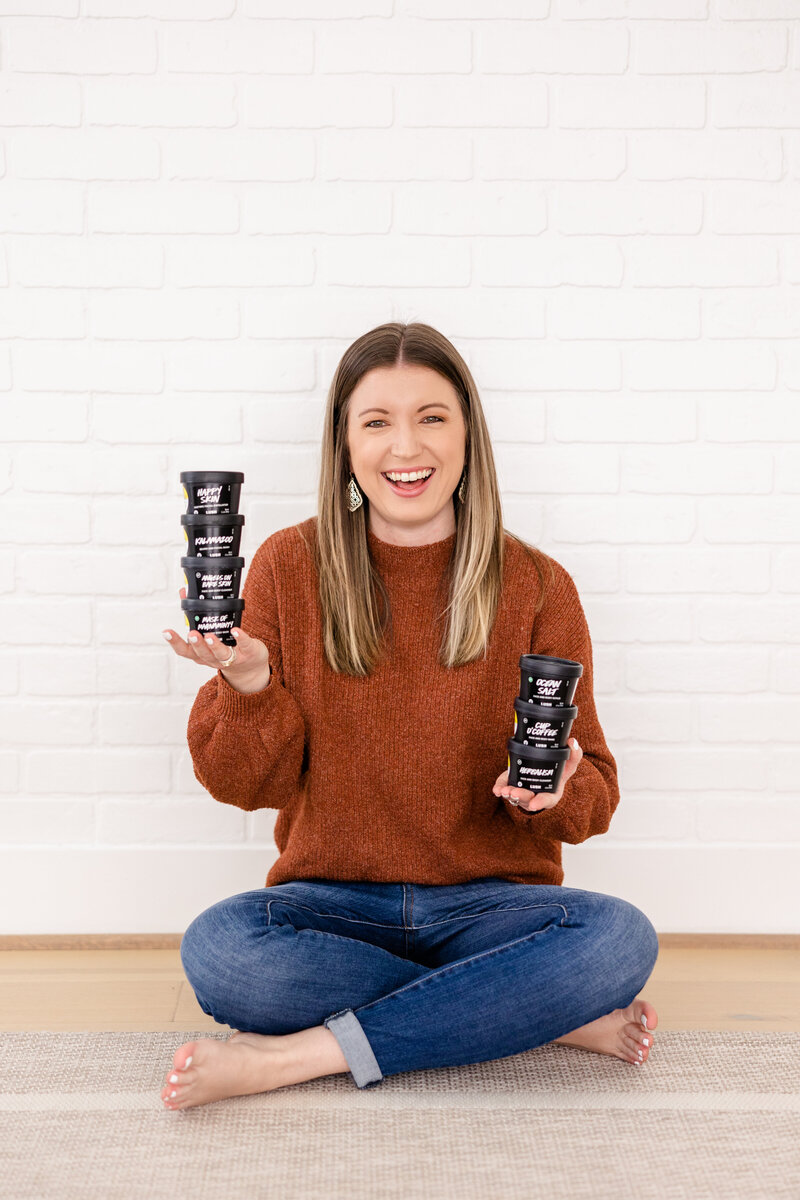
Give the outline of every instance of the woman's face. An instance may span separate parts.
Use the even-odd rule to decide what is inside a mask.
[[[347,443],[352,470],[359,488],[369,501],[369,526],[380,539],[398,544],[425,544],[447,537],[456,530],[453,497],[465,464],[466,428],[457,394],[451,384],[439,373],[425,366],[410,365],[375,368],[363,377],[351,395],[347,428]],[[396,487],[386,478],[386,473],[429,471],[433,472],[421,487],[418,481],[412,488]]]

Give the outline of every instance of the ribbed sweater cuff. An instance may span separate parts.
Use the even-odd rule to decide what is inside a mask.
[[[278,693],[285,692],[276,680],[273,672],[266,687],[258,692],[247,694],[241,693],[232,687],[219,670],[217,674],[219,700],[221,716],[226,719],[247,721],[267,713],[282,698]]]

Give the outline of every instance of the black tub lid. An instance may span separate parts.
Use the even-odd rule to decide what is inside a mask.
[[[580,677],[583,672],[583,665],[575,661],[550,656],[522,655],[519,661],[520,669],[543,676],[553,678],[569,678]]]
[[[244,483],[244,473],[235,471],[185,471],[180,473],[180,483],[199,484],[208,483],[212,484],[227,483]]]
[[[572,750],[568,747],[561,748],[555,747],[540,748],[528,746],[517,742],[512,738],[507,741],[508,754],[521,758],[526,758],[541,762],[557,763],[568,759]]]
[[[222,513],[217,515],[201,514],[192,514],[182,513],[180,519],[181,525],[188,526],[207,527],[223,525],[233,525],[240,526],[244,524],[245,519],[243,514],[230,514]]]
[[[188,612],[199,613],[205,612],[219,614],[232,611],[241,612],[244,607],[244,600],[239,598],[216,599],[218,600],[208,599],[201,600],[181,599],[180,603],[183,610]]]
[[[242,569],[245,561],[243,557],[234,557],[228,556],[216,557],[184,556],[179,560],[182,568],[194,570],[202,570],[206,572],[219,573],[230,571],[237,568]]]
[[[547,720],[554,723],[576,718],[578,713],[578,706],[562,706],[554,707],[537,704],[517,697],[514,702],[514,707],[516,711],[539,720]]]

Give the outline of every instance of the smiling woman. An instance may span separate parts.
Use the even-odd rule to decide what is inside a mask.
[[[243,809],[274,808],[277,856],[262,888],[220,901],[191,922],[180,947],[184,968],[203,1010],[239,1031],[231,1045],[196,1040],[177,1049],[164,1101],[180,1108],[349,1070],[360,1088],[400,1071],[500,1059],[555,1039],[635,1062],[644,1060],[641,1019],[656,1023],[655,1009],[636,997],[656,961],[657,937],[646,916],[622,899],[563,887],[561,845],[606,832],[619,798],[615,762],[605,742],[592,695],[592,645],[575,585],[563,566],[504,530],[492,449],[476,384],[453,343],[428,325],[389,323],[363,334],[343,354],[329,391],[322,439],[318,515],[270,536],[255,552],[244,586],[243,642],[271,671],[256,691],[241,690],[220,672],[199,691],[186,730],[196,776],[215,798]],[[557,790],[546,795],[509,785],[506,763],[521,652],[582,662],[570,755]]]
[[[466,425],[456,391],[448,381],[429,367],[412,363],[376,368],[365,374],[350,397],[347,430],[347,442],[353,476],[369,502],[369,528],[384,542],[400,545],[421,545],[438,541],[456,531],[453,497],[465,467]],[[409,505],[408,499],[420,499],[419,504]]]
[[[504,529],[493,452],[478,390],[466,363],[451,342],[428,324],[385,323],[363,335],[345,351],[330,385],[322,439],[316,535],[309,550],[317,567],[326,659],[335,671],[368,676],[380,659],[392,627],[391,604],[384,580],[370,552],[369,534],[385,544],[410,548],[436,544],[451,536],[454,540],[439,590],[444,626],[439,661],[447,667],[465,665],[485,655],[501,594],[506,542],[511,539],[527,554],[537,581],[535,604],[540,608],[552,570],[548,557]],[[402,478],[423,472],[428,478]]]

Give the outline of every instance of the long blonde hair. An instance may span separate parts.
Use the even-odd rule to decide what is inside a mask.
[[[356,340],[343,354],[329,388],[322,438],[314,562],[318,573],[324,650],[332,670],[362,676],[371,674],[384,649],[384,637],[391,628],[391,611],[387,589],[371,557],[367,537],[367,497],[355,512],[348,511],[347,494],[350,472],[347,432],[350,397],[361,379],[373,368],[421,364],[436,371],[450,383],[457,394],[466,429],[464,504],[454,498],[456,536],[441,595],[448,601],[440,616],[447,619],[438,658],[442,666],[456,667],[485,656],[499,601],[503,575],[504,545],[501,504],[490,438],[476,386],[468,367],[454,346],[439,332],[427,324],[390,322],[376,327]],[[544,601],[544,567],[551,564],[548,557],[510,533],[533,559],[541,584],[537,612]]]

